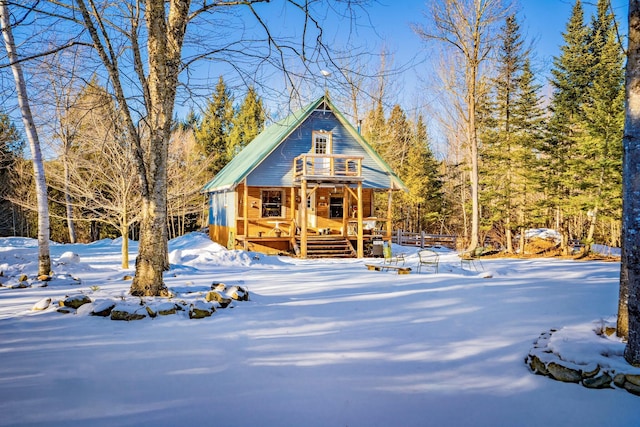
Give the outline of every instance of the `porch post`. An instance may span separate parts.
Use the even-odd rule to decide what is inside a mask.
[[[386,220],[386,236],[391,242],[392,232],[392,191],[390,188],[388,191],[387,219]]]
[[[290,211],[289,218],[290,216],[289,236],[291,237],[295,237],[295,190],[296,192],[295,187],[291,187],[290,192]]]
[[[343,230],[343,234],[342,232],[343,237],[348,237],[348,232],[349,210],[349,198],[346,186],[346,183],[343,187],[343,224],[342,228]]]
[[[300,254],[302,258],[307,258],[307,193],[307,184],[306,179],[302,179],[301,184],[301,207],[300,212],[301,230],[300,239],[301,243]]]
[[[243,196],[243,215],[244,219],[243,224],[243,235],[244,233],[243,246],[244,250],[248,250],[248,236],[249,228],[248,217],[249,213],[248,204],[248,190],[247,181],[245,177],[244,181]]]
[[[363,241],[363,200],[362,181],[358,182],[357,191],[357,228],[358,229],[357,236],[357,258],[363,258],[364,254]]]

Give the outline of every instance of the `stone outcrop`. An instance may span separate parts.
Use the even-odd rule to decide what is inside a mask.
[[[140,320],[146,318],[146,311],[144,307],[139,306],[134,306],[130,304],[117,304],[111,311],[110,316],[111,320],[122,320],[127,321]]]
[[[587,388],[596,389],[609,389],[617,387],[636,395],[640,396],[640,374],[615,372],[613,368],[605,367],[595,364],[581,365],[563,360],[561,355],[555,353],[548,348],[548,342],[555,330],[551,330],[540,335],[524,361],[533,373],[545,376],[560,381],[580,384]]]
[[[239,301],[249,301],[249,292],[245,288],[238,286],[233,286],[226,290],[226,295],[234,300]]]
[[[222,296],[219,292],[215,291],[210,291],[205,294],[205,299],[208,303],[213,301],[219,303],[221,308],[226,308],[232,301],[232,299],[228,297]]]
[[[81,294],[70,296],[54,303],[57,307],[56,311],[67,314],[85,314],[93,316],[108,317],[112,320],[122,320],[126,321],[139,320],[146,318],[154,319],[160,316],[175,315],[182,312],[191,319],[199,319],[210,317],[215,313],[216,309],[229,307],[235,301],[249,301],[249,293],[247,289],[241,286],[228,286],[222,283],[212,283],[210,292],[195,288],[192,292],[190,287],[181,293],[190,295],[184,300],[176,300],[174,294],[169,298],[133,298],[127,297],[99,299],[93,300],[87,295]],[[43,311],[50,307],[51,298],[39,302],[31,309]],[[94,285],[92,296],[98,295],[99,287]]]
[[[111,312],[116,305],[115,301],[109,300],[101,300],[99,301],[95,301],[93,308],[90,314],[94,316],[106,317],[110,316]]]
[[[189,306],[189,318],[194,319],[199,319],[212,316],[211,315],[215,312],[215,308],[210,304],[205,303],[198,301]]]
[[[33,311],[39,311],[46,310],[49,306],[51,302],[51,298],[44,298],[37,302],[32,308]]]
[[[76,295],[68,297],[63,301],[60,302],[60,305],[73,308],[76,309],[85,304],[90,303],[91,303],[91,299],[88,296],[80,294],[81,295]]]

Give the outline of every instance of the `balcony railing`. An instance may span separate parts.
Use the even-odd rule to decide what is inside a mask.
[[[307,179],[324,180],[350,180],[357,181],[362,179],[362,156],[340,155],[308,154],[304,154],[294,158],[294,180],[298,181],[303,178]]]

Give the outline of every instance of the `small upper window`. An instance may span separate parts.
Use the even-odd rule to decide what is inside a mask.
[[[312,149],[314,154],[321,154],[319,155],[331,154],[331,132],[322,131],[313,132],[313,145]]]

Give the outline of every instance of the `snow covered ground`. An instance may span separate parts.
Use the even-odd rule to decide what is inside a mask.
[[[247,287],[252,300],[237,303],[204,319],[189,319],[186,313],[127,322],[89,315],[90,310],[81,307],[76,314],[59,314],[53,305],[43,311],[31,310],[37,302],[50,297],[54,304],[65,297],[84,293],[94,301],[134,300],[126,295],[131,282],[122,278],[134,270],[120,270],[119,241],[104,240],[88,245],[52,245],[55,277],[45,288],[30,279],[30,288],[14,289],[20,274],[35,275],[37,250],[34,239],[0,238],[0,324],[0,426],[172,426],[195,425],[236,426],[634,426],[640,417],[640,398],[619,389],[593,390],[532,374],[523,361],[537,338],[546,330],[558,328],[562,349],[576,359],[599,358],[604,351],[610,364],[622,364],[622,343],[589,333],[602,322],[614,320],[617,307],[619,264],[608,262],[580,262],[552,259],[483,259],[484,273],[462,270],[456,253],[442,250],[439,274],[428,273],[404,275],[366,270],[363,264],[381,260],[302,260],[226,250],[197,233],[170,242],[172,268],[166,275],[166,285],[186,303],[200,299],[216,282]],[[408,253],[407,265],[416,267],[416,249],[393,247]]]

